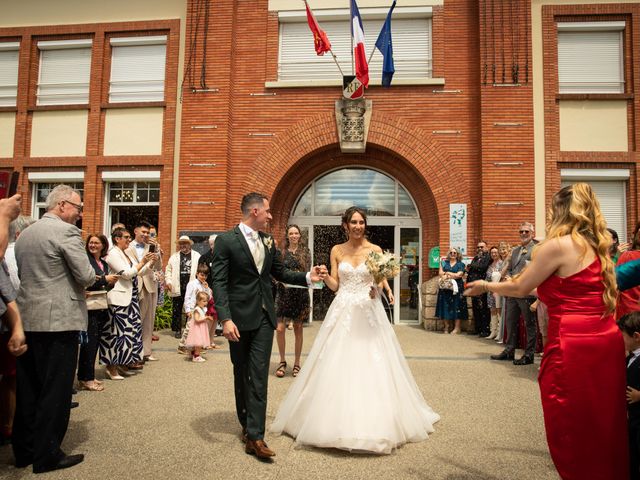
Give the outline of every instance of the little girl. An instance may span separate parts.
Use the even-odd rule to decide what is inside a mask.
[[[207,318],[206,313],[209,296],[207,292],[202,291],[197,293],[196,298],[196,307],[194,308],[189,331],[186,341],[186,347],[193,348],[192,359],[193,362],[204,362],[206,361],[200,354],[202,348],[210,345],[209,327],[207,323]]]

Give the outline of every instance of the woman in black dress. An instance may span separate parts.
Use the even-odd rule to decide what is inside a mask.
[[[285,334],[287,322],[292,322],[294,327],[295,344],[294,351],[294,363],[292,371],[292,376],[296,377],[300,369],[300,361],[303,339],[303,323],[309,320],[309,291],[305,288],[300,288],[279,284],[277,300],[277,311],[278,323],[276,335],[280,359],[275,375],[280,378],[285,376],[287,364],[285,360]],[[292,271],[307,272],[310,267],[310,251],[300,243],[301,235],[300,228],[296,225],[288,225],[284,248],[282,252],[284,266]]]

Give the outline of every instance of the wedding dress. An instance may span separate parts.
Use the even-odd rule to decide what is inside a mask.
[[[286,433],[295,438],[298,444],[384,454],[405,443],[425,440],[440,417],[426,403],[414,380],[379,298],[371,299],[369,293],[374,280],[363,263],[355,267],[343,260],[338,267],[340,287],[328,311],[307,359],[281,405],[271,428],[274,433]]]

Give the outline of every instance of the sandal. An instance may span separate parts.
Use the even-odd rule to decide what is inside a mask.
[[[98,384],[98,383],[94,381],[90,383],[88,382],[80,382],[79,384],[79,388],[80,390],[93,391],[103,391],[104,389],[104,385],[102,384]]]
[[[213,343],[207,348],[210,349],[222,349],[223,347],[219,345]]]
[[[283,362],[280,362],[276,371],[275,374],[276,377],[281,378],[285,376],[287,364],[286,361],[281,361]]]
[[[301,369],[302,368],[298,365],[294,365],[292,371],[292,375],[293,377],[297,377]]]

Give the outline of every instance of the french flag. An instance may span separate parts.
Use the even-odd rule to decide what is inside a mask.
[[[351,0],[351,30],[353,41],[355,65],[355,73],[357,78],[364,85],[365,89],[369,83],[369,79],[368,66],[365,49],[365,37],[361,18],[356,0]]]

